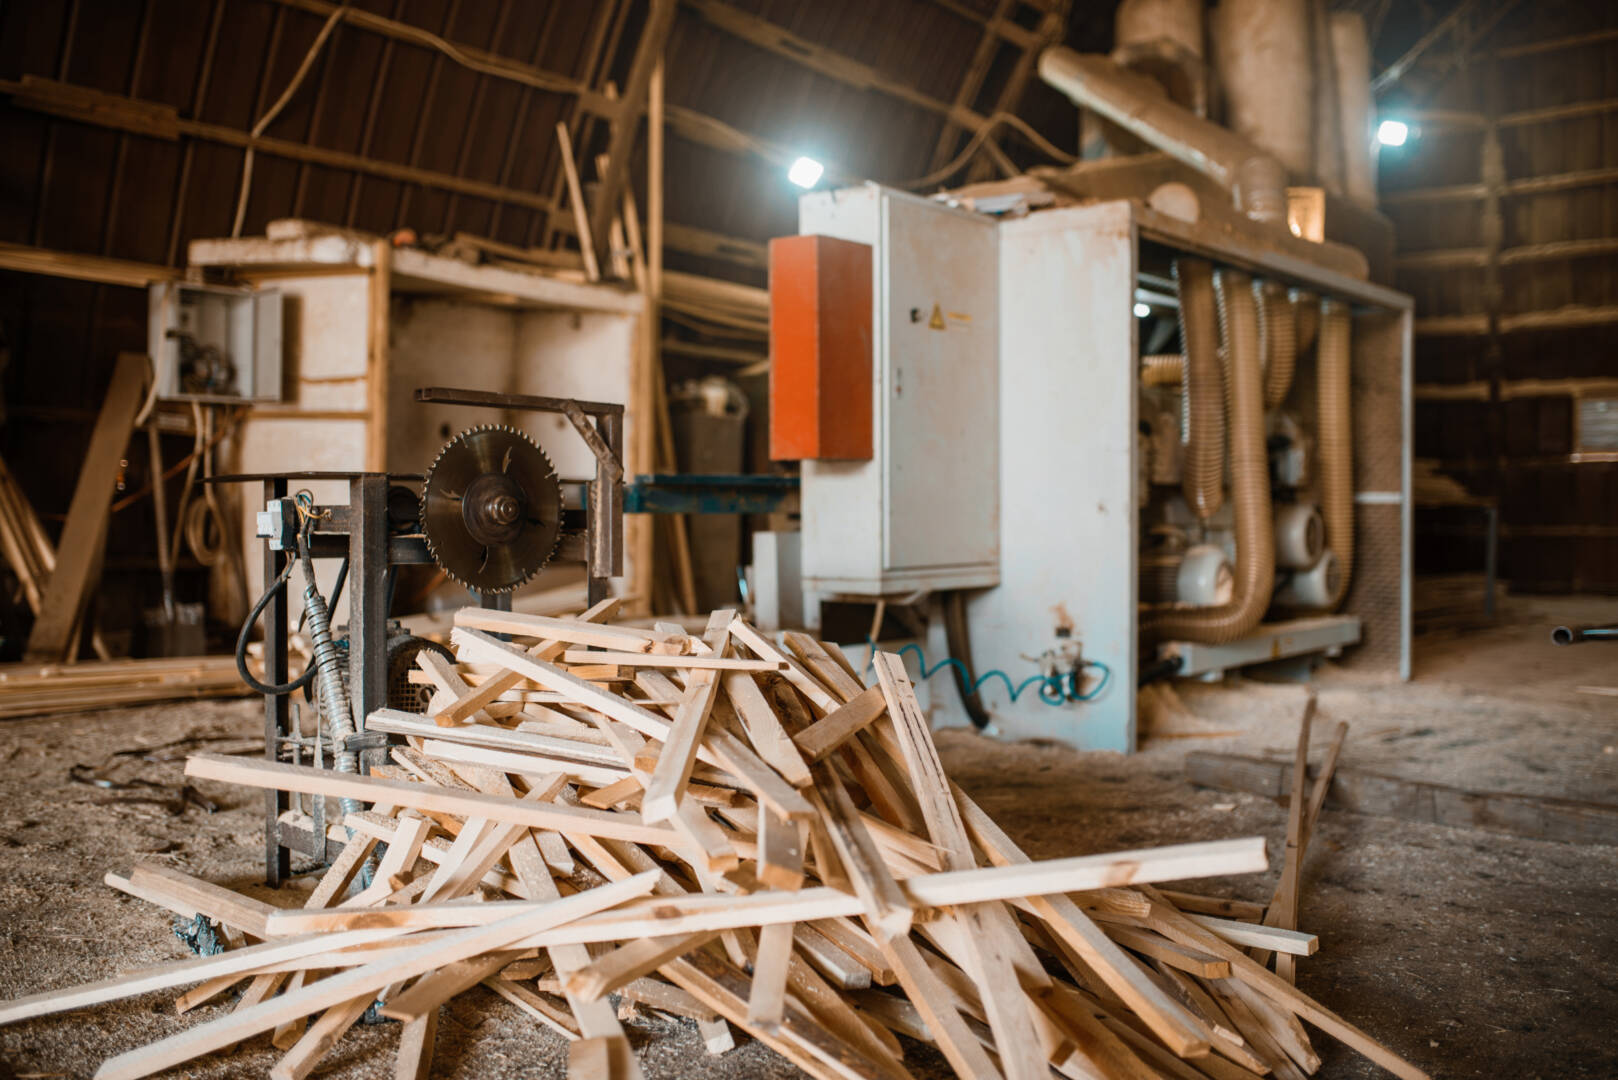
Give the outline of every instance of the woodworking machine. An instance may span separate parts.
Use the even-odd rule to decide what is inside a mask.
[[[523,433],[505,426],[478,426],[445,442],[426,474],[308,472],[219,476],[214,481],[262,483],[264,509],[257,514],[267,588],[243,625],[237,645],[238,666],[246,683],[265,695],[266,755],[271,759],[358,772],[385,758],[388,736],[363,731],[363,718],[382,706],[424,712],[424,689],[408,681],[420,651],[444,647],[409,635],[388,617],[396,567],[431,564],[468,588],[483,606],[509,610],[511,595],[558,557],[586,563],[590,604],[607,597],[610,577],[623,574],[623,407],[618,404],[428,387],[417,391],[417,401],[565,415],[596,457],[596,476],[586,480],[561,480],[544,451]],[[293,849],[323,863],[327,859],[325,800],[316,797],[296,812],[287,793],[271,792],[266,805],[266,871],[272,887],[288,874]],[[300,677],[288,679],[289,579],[303,568],[303,631],[311,642],[312,659]],[[298,484],[334,480],[348,482],[348,502],[318,506]],[[245,665],[248,637],[261,616],[264,624],[263,679],[254,678]],[[342,559],[330,596],[322,595],[313,571],[316,559]],[[334,628],[330,617],[346,585],[350,591],[348,624]]]

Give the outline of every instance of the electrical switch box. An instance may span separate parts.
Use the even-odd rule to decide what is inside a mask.
[[[151,285],[149,297],[148,350],[154,364],[158,396],[167,399],[278,401],[282,400],[282,296],[278,290],[171,282]]]
[[[871,415],[871,452],[868,460],[804,459],[802,466],[802,570],[806,589],[828,595],[877,596],[994,585],[1000,580],[998,234],[995,219],[874,185],[857,188],[813,193],[800,200],[800,241],[832,238],[870,247],[871,364],[865,392]]]

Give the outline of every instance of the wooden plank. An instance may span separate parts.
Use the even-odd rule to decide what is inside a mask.
[[[754,678],[746,673],[736,672],[725,675],[722,680],[728,698],[747,733],[749,742],[760,758],[794,787],[804,787],[813,781],[808,765]]]
[[[692,771],[719,689],[718,675],[712,670],[696,670],[689,676],[684,694],[676,711],[642,799],[642,815],[649,822],[667,821],[674,816]],[[735,616],[735,611],[717,611],[711,616],[703,640],[716,657],[722,657],[729,639],[729,625]]]
[[[792,738],[796,746],[810,762],[821,761],[883,714],[887,707],[881,687],[871,687],[831,711],[823,718]]]
[[[704,945],[718,936],[718,931],[706,931],[691,934],[639,939],[620,946],[570,973],[564,982],[567,992],[587,1001],[600,998],[686,954]]]
[[[536,804],[472,792],[445,791],[414,783],[343,774],[302,766],[200,753],[187,759],[186,775],[247,786],[388,803],[392,805],[465,816],[476,816],[537,828],[593,835],[653,844],[667,844],[676,839],[672,829],[644,824],[639,815],[552,804]]]
[[[1153,915],[1154,925],[1167,936],[1225,959],[1230,963],[1234,976],[1283,1008],[1329,1033],[1378,1065],[1404,1080],[1429,1080],[1428,1074],[1388,1049],[1365,1033],[1259,965],[1246,955],[1174,909],[1147,885],[1142,885],[1143,891],[1155,900]]]
[[[393,248],[389,239],[379,239],[372,244],[372,258],[368,282],[368,319],[367,324],[366,387],[365,466],[368,471],[382,472],[387,470],[388,438],[389,433],[390,331]]]
[[[1260,836],[921,875],[896,883],[893,903],[906,910],[1061,894],[1097,887],[1105,882],[1135,882],[1256,872],[1267,867]],[[863,897],[821,885],[793,893],[769,890],[740,895],[714,894],[660,896],[650,901],[625,903],[619,910],[587,918],[520,942],[523,947],[550,947],[559,943],[591,943],[814,920],[866,914],[869,909]],[[535,908],[531,901],[462,901],[443,904],[416,904],[394,910],[278,911],[265,921],[271,936],[286,936],[365,923],[414,928],[451,927],[485,924]],[[580,833],[576,845],[594,839]]]
[[[1012,962],[1004,947],[1018,932],[1005,908],[987,904],[958,910],[968,969],[972,970],[1007,1078],[1046,1079],[1049,1070]],[[910,776],[911,790],[918,800],[930,840],[945,853],[947,866],[954,871],[976,867],[972,846],[933,743],[929,727],[898,654],[877,653],[873,662]]]
[[[1473,791],[1364,770],[1338,768],[1322,803],[1324,808],[1464,829],[1474,829],[1566,843],[1618,846],[1618,805],[1549,797]],[[1290,786],[1291,764],[1251,757],[1195,751],[1186,756],[1187,777],[1195,784],[1224,790],[1245,791],[1273,798]]]
[[[638,653],[605,652],[585,650],[569,650],[563,654],[563,661],[570,664],[591,663],[609,664],[630,667],[650,667],[671,668],[697,671],[752,672],[759,673],[784,671],[784,665],[773,661],[711,656],[675,656]]]
[[[591,206],[594,248],[599,251],[607,249],[609,226],[628,184],[632,154],[639,128],[641,103],[647,99],[651,78],[662,57],[676,11],[676,0],[651,0],[623,89],[624,106],[612,118],[606,153],[608,168],[600,177]]]
[[[817,766],[816,783],[810,798],[816,803],[842,866],[849,878],[862,905],[862,912],[881,940],[908,935],[913,913],[860,818],[841,782],[825,765]]]
[[[1230,976],[1229,963],[1213,955],[1175,943],[1155,934],[1144,932],[1109,922],[1104,922],[1108,935],[1120,944],[1136,952],[1162,961],[1196,976],[1207,978],[1222,978]]]
[[[446,964],[502,948],[512,941],[578,918],[581,913],[597,911],[650,891],[657,877],[649,872],[621,882],[610,883],[494,924],[463,930],[311,984],[295,994],[284,994],[238,1013],[233,1013],[107,1060],[96,1074],[99,1080],[132,1080],[182,1063],[292,1019],[325,1009]]]
[[[777,814],[767,804],[759,805],[757,837],[758,847],[757,874],[760,881],[771,888],[791,891],[801,888],[804,880],[804,859],[807,842],[807,827]]]
[[[462,608],[455,614],[453,625],[494,632],[624,652],[683,655],[691,651],[692,640],[688,635],[643,628],[606,624],[602,618],[591,618],[591,611],[575,619],[480,608]],[[616,608],[619,601],[615,598],[612,602]],[[547,660],[554,657],[540,656]]]
[[[130,883],[150,893],[160,893],[171,899],[161,901],[165,907],[174,907],[176,903],[260,939],[268,937],[265,929],[268,916],[278,910],[274,906],[195,877],[170,866],[142,862],[135,865],[130,876]]]
[[[394,1080],[430,1080],[433,1051],[436,1039],[438,1011],[434,1010],[403,1025],[396,1060]]]
[[[81,624],[94,584],[95,567],[104,549],[112,494],[135,416],[143,400],[149,366],[146,356],[125,352],[119,356],[83,460],[57,552],[56,564],[45,590],[42,606],[30,633],[24,657],[30,662],[75,660],[78,649],[72,633]]]
[[[71,1010],[169,988],[191,984],[234,973],[249,972],[284,961],[315,962],[310,959],[352,946],[379,942],[397,935],[390,930],[358,930],[347,932],[278,940],[204,957],[127,972],[108,979],[63,990],[47,991],[0,1003],[0,1024]]]
[[[748,1017],[751,1022],[767,1029],[779,1028],[784,1009],[789,965],[793,947],[793,924],[783,923],[764,927],[760,932],[751,991],[748,1001]]]
[[[1199,1056],[1209,1052],[1210,1043],[1207,1031],[1184,1007],[1165,994],[1106,934],[1067,897],[1054,894],[1030,898],[1030,904],[1052,933],[1093,969],[1110,990],[1131,1007],[1166,1046],[1182,1057]],[[977,844],[995,865],[1014,865],[1028,862],[1028,858],[958,786],[950,787]],[[1268,862],[1261,850],[1260,855],[1267,869]]]
[[[559,121],[556,125],[556,135],[570,204],[574,218],[575,234],[579,242],[587,280],[593,282],[599,281],[601,277],[596,251],[595,232],[591,229],[585,205],[579,173],[576,165],[571,136],[565,122]],[[605,226],[601,232],[601,247],[605,251],[607,243]]]

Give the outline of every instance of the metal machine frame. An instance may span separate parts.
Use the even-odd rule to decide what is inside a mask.
[[[347,481],[348,504],[319,507],[323,514],[309,536],[311,558],[348,558],[350,585],[348,682],[352,713],[362,724],[347,746],[358,751],[364,771],[387,746],[387,736],[363,731],[363,718],[386,704],[388,634],[386,579],[391,566],[433,564],[422,534],[390,535],[387,510],[388,492],[395,481],[422,483],[421,474],[307,471],[281,474],[261,473],[212,477],[214,483],[261,482],[265,505],[288,497],[292,483],[306,481]],[[417,401],[554,413],[566,416],[597,457],[596,476],[582,485],[584,528],[564,533],[556,554],[587,563],[590,604],[607,597],[610,578],[623,573],[622,404],[435,387],[417,390]],[[284,819],[292,804],[287,792],[266,792],[266,880],[273,888],[290,874],[293,849],[325,862],[324,814],[312,814],[312,828],[305,830]],[[320,736],[306,737],[292,730],[290,694],[265,696],[265,756],[275,762],[288,752],[294,761],[319,755]],[[264,682],[278,686],[288,681],[289,597],[279,589],[264,609]],[[276,581],[296,554],[265,543],[263,557],[264,582]],[[478,595],[483,606],[509,610],[510,593]]]

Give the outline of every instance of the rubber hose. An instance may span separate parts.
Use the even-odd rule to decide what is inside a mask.
[[[1184,464],[1182,472],[1182,491],[1186,502],[1200,520],[1206,522],[1222,507],[1226,432],[1224,392],[1221,382],[1212,269],[1211,264],[1202,259],[1182,258],[1175,261],[1173,271],[1180,297],[1180,326],[1184,356],[1182,390]]]
[[[1225,380],[1230,409],[1232,490],[1236,531],[1237,559],[1234,597],[1229,603],[1209,608],[1156,610],[1143,614],[1144,630],[1154,637],[1184,639],[1219,644],[1240,638],[1256,626],[1268,606],[1274,583],[1275,566],[1267,449],[1263,424],[1263,390],[1259,359],[1256,307],[1249,274],[1223,268],[1214,275],[1214,288],[1225,345]]]
[[[946,593],[943,600],[946,641],[949,655],[958,659],[960,663],[950,665],[957,690],[969,719],[976,729],[982,730],[988,727],[990,719],[975,688],[976,679],[965,609],[965,593],[961,590],[953,590]]]
[[[1276,282],[1255,282],[1264,360],[1264,403],[1266,409],[1273,409],[1283,403],[1290,392],[1295,370],[1297,350],[1297,321],[1293,306],[1284,286]]]
[[[1161,354],[1141,356],[1141,381],[1144,386],[1164,386],[1183,385],[1184,359],[1180,354]]]
[[[284,587],[294,567],[294,561],[288,563],[279,576],[269,584],[250,610],[238,634],[235,652],[236,667],[243,682],[256,692],[270,697],[293,693],[307,686],[313,678],[316,668],[311,662],[296,680],[282,684],[267,684],[253,676],[247,664],[247,652],[251,630],[277,592]]]
[[[1328,299],[1321,302],[1318,348],[1318,431],[1323,515],[1326,528],[1326,542],[1338,561],[1339,581],[1327,610],[1335,610],[1345,595],[1352,572],[1354,551],[1353,451],[1350,400],[1351,329],[1349,308],[1340,301]]]

